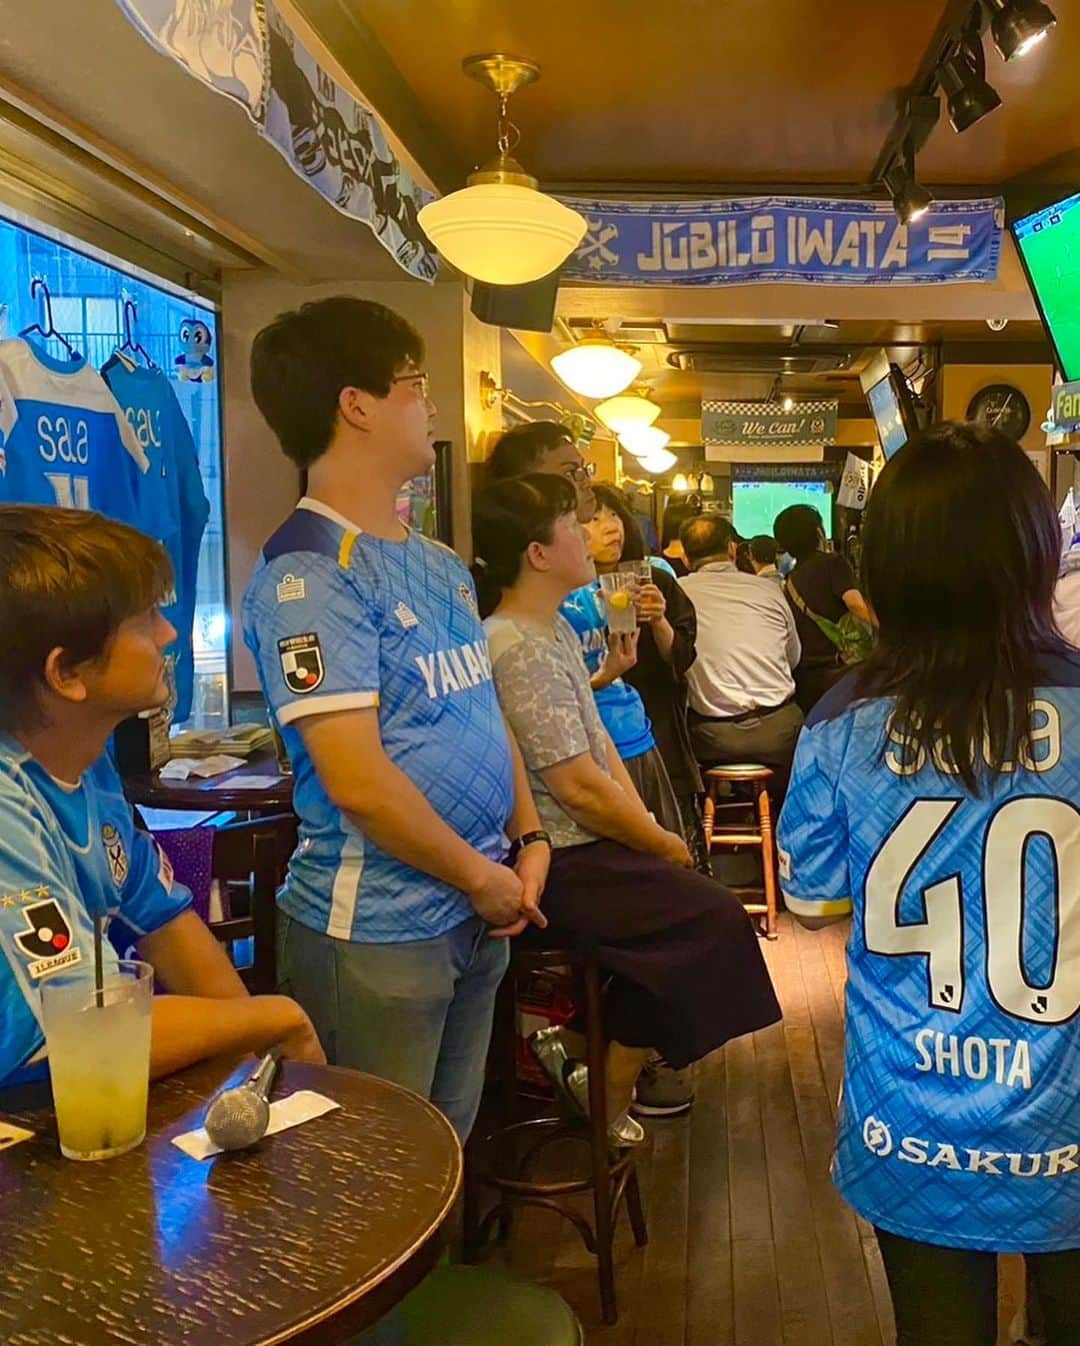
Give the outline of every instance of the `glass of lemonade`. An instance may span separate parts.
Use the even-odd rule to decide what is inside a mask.
[[[627,634],[637,629],[637,617],[634,599],[638,581],[636,575],[620,571],[600,575],[600,581],[605,607],[609,632],[616,634]]]
[[[133,960],[120,962],[105,974],[100,1005],[97,1001],[92,966],[52,975],[41,987],[43,1021],[61,1151],[70,1160],[95,1160],[118,1156],[138,1146],[145,1137],[149,1074],[153,972],[150,964]]]

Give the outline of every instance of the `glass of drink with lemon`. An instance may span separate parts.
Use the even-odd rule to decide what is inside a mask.
[[[106,972],[99,992],[90,966],[52,974],[41,987],[42,1016],[61,1151],[68,1159],[89,1160],[112,1158],[138,1146],[145,1137],[149,1074],[153,972],[149,963],[123,960]]]
[[[637,626],[637,617],[635,603],[635,595],[638,582],[634,574],[623,572],[614,572],[601,575],[600,582],[606,610],[608,629],[613,634],[625,634],[633,632]]]

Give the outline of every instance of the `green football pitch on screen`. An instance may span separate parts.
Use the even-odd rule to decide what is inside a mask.
[[[733,523],[742,537],[748,538],[761,534],[772,535],[775,518],[787,507],[797,504],[807,504],[817,509],[822,518],[826,536],[832,536],[832,498],[824,482],[740,481],[733,484]]]
[[[1066,379],[1080,379],[1080,204],[1062,212],[1060,223],[1036,232],[1028,232],[1020,241],[1033,284],[1061,359]]]

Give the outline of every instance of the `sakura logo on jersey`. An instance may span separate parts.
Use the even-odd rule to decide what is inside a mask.
[[[463,582],[459,586],[458,591],[459,595],[472,612],[477,613],[477,603],[472,590],[469,585]]]
[[[21,913],[29,929],[15,935],[15,943],[22,954],[30,960],[27,969],[28,974],[36,980],[63,967],[73,966],[82,960],[79,947],[72,945],[72,932],[71,927],[58,902],[51,898],[24,908]]]
[[[319,637],[317,633],[306,633],[278,640],[278,650],[283,675],[287,688],[295,694],[305,694],[316,690],[324,680],[325,670]]]

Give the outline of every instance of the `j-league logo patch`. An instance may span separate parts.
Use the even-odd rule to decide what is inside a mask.
[[[72,945],[72,930],[57,901],[50,899],[25,907],[21,913],[29,929],[15,935],[15,942],[21,953],[30,960],[27,970],[29,976],[37,980],[63,967],[75,965],[82,960],[79,947]]]
[[[122,887],[127,877],[129,870],[129,864],[123,840],[115,827],[107,823],[102,828],[102,839],[114,885],[118,888]]]
[[[305,694],[316,690],[324,680],[325,670],[319,637],[317,633],[306,633],[278,640],[279,657],[284,680],[289,690],[296,694]]]

